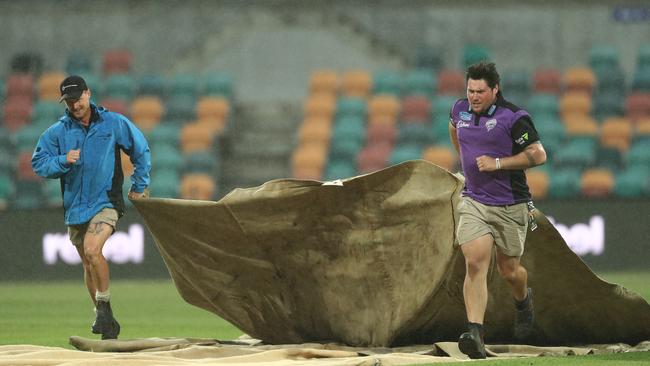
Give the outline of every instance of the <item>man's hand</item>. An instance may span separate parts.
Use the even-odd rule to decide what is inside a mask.
[[[483,155],[476,158],[477,165],[479,169],[479,171],[484,172],[484,171],[488,172],[497,170],[496,161],[496,159],[485,155]]]
[[[135,199],[148,198],[149,196],[149,191],[150,190],[146,189],[142,192],[139,192],[129,191],[128,195],[128,199],[132,200]]]
[[[77,162],[80,157],[80,149],[76,149],[74,150],[70,150],[66,155],[66,160],[69,164],[73,165]]]

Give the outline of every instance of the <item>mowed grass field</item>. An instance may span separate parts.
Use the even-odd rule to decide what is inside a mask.
[[[81,278],[77,281],[53,282],[0,282],[0,345],[15,344],[29,344],[73,348],[68,343],[68,338],[73,335],[96,339],[100,336],[90,333],[90,326],[94,318],[93,308]],[[240,330],[213,314],[188,304],[181,298],[170,280],[140,281],[115,281],[111,283],[112,304],[116,317],[122,325],[121,339],[164,337],[214,338],[224,340],[234,339],[243,334]],[[522,365],[586,365],[590,366],[611,365],[650,365],[650,352],[635,352],[623,354],[586,356],[529,358],[524,359],[475,361],[483,365],[517,366]],[[601,273],[598,275],[609,282],[620,284],[650,300],[650,272],[637,272]],[[449,363],[437,363],[434,365],[446,365]]]

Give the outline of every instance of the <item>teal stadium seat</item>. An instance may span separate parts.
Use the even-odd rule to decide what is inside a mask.
[[[403,93],[405,96],[414,95],[422,95],[430,98],[434,96],[437,89],[437,77],[430,69],[417,69],[415,70],[410,70],[404,78],[404,84]]]
[[[140,77],[137,82],[137,95],[144,96],[156,96],[162,99],[166,98],[166,94],[167,88],[166,81],[164,77],[158,74],[148,74]]]
[[[165,122],[160,123],[150,131],[147,137],[149,141],[150,145],[154,146],[165,145],[175,147],[179,146],[180,133],[181,129],[179,125],[172,122],[165,121]]]
[[[434,47],[420,47],[416,52],[416,62],[417,68],[422,69],[426,69],[431,71],[435,73],[439,72],[443,67],[442,55],[442,51]]]
[[[170,97],[182,96],[190,96],[195,100],[197,96],[199,91],[199,82],[197,76],[193,74],[187,73],[180,73],[173,75],[169,83],[169,87],[168,92]]]
[[[391,153],[388,161],[389,165],[394,165],[406,161],[410,160],[421,159],[423,146],[420,144],[414,144],[410,143],[409,144],[399,145],[395,146]]]
[[[328,161],[325,171],[324,179],[329,181],[331,180],[348,178],[357,175],[356,166],[353,159],[349,160],[338,160]]]
[[[552,174],[550,174],[550,181],[548,195],[551,198],[570,198],[577,197],[579,194],[581,189],[580,185],[581,179],[581,171],[574,169],[563,169],[561,170],[554,170]]]
[[[11,206],[17,209],[34,210],[43,207],[45,202],[43,193],[42,182],[40,181],[16,181],[16,191],[12,201]]]
[[[433,144],[434,140],[432,127],[429,123],[424,124],[416,123],[399,123],[398,128],[397,145],[409,145],[418,146],[421,151],[424,147],[424,146]]]
[[[66,57],[65,70],[68,75],[80,75],[90,73],[93,71],[93,64],[88,52],[85,50],[74,50]]]
[[[347,97],[342,97],[337,100],[336,109],[336,119],[351,117],[365,119],[367,115],[368,111],[368,107],[366,102],[363,98]]]
[[[590,137],[582,137],[578,138],[573,138],[554,154],[553,163],[554,168],[561,169],[572,169],[577,171],[581,171],[585,168],[594,166],[596,163],[596,148],[597,144],[596,140]]]
[[[177,121],[181,123],[185,123],[191,121],[195,118],[196,99],[194,95],[186,94],[174,94],[169,97],[165,103],[166,115],[167,118],[173,121]]]
[[[334,124],[332,135],[332,141],[349,140],[353,140],[361,142],[365,141],[366,135],[366,123],[364,119],[352,116],[348,117],[337,118]]]
[[[11,175],[4,173],[0,170],[0,210],[5,209],[9,206],[9,202],[13,199],[14,191],[15,193],[15,187]]]
[[[87,85],[91,92],[91,101],[97,104],[97,103],[103,99],[104,89],[104,80],[96,74],[89,72],[85,73],[81,73],[80,76],[82,76],[86,82]]]
[[[431,129],[432,135],[432,139],[438,144],[442,144],[448,146],[452,145],[451,144],[449,132],[450,119],[448,115],[441,114],[436,116],[433,120]]]
[[[231,75],[227,73],[223,72],[213,72],[204,76],[203,80],[203,84],[200,89],[202,95],[211,96],[221,96],[230,100],[233,96],[233,79]]]
[[[620,197],[627,197],[631,198],[643,196],[650,181],[650,167],[646,165],[636,165],[628,168],[615,176],[614,194]]]
[[[135,81],[127,74],[112,74],[107,76],[104,82],[103,98],[117,99],[122,101],[131,102],[135,94]]]
[[[152,144],[150,148],[151,152],[152,167],[154,167],[157,169],[170,169],[177,170],[181,168],[183,164],[184,160],[182,155],[178,148],[174,145],[160,144]]]
[[[639,69],[650,69],[650,44],[646,44],[639,47],[637,55],[637,61],[636,68]]]
[[[620,66],[620,54],[617,48],[607,45],[597,45],[592,47],[589,53],[589,65],[592,69],[607,68],[616,68]]]
[[[599,92],[593,96],[593,106],[594,108],[593,113],[596,120],[602,121],[607,118],[612,117],[618,117],[624,115],[624,101],[625,97],[624,93],[613,90]]]
[[[645,92],[650,92],[650,67],[646,68],[640,68],[636,70],[633,76],[632,85],[632,89],[636,91]]]
[[[559,101],[557,95],[546,93],[538,93],[530,96],[527,103],[524,107],[528,112],[532,115],[533,119],[540,118],[557,118],[559,115]]]
[[[332,141],[329,149],[328,156],[330,160],[345,160],[354,161],[354,160],[363,147],[364,142],[356,138],[343,138],[341,139]]]
[[[216,174],[218,167],[218,162],[215,153],[207,151],[196,151],[184,155],[183,157],[182,174],[195,173],[204,173],[212,175]]]
[[[553,159],[555,153],[563,146],[566,135],[565,127],[559,119],[543,115],[538,118],[533,117],[535,127],[538,132],[541,141],[548,155],[549,160]]]
[[[63,204],[61,188],[61,184],[59,179],[45,179],[43,186],[43,193],[45,200],[46,205],[49,207],[62,207]]]
[[[172,198],[176,198],[179,196],[180,184],[180,175],[178,170],[172,169],[163,169],[155,168],[151,174],[150,192],[152,197]]]
[[[527,102],[530,95],[531,85],[531,77],[530,73],[523,70],[513,70],[504,74],[501,81],[501,89],[506,99],[521,107]]]
[[[65,107],[61,104],[54,101],[37,101],[34,105],[32,120],[32,123],[41,126],[47,126],[51,125],[64,115]]]
[[[486,47],[479,45],[472,44],[468,44],[463,47],[462,62],[462,66],[464,70],[471,65],[483,61],[490,61],[492,58],[490,52]]]
[[[373,84],[372,90],[374,95],[383,94],[387,94],[396,96],[400,96],[402,92],[402,83],[403,85],[402,76],[398,72],[386,70],[374,72],[372,86]]]
[[[650,167],[650,140],[643,140],[633,143],[627,154],[627,166],[635,166],[637,165],[642,166],[646,166]]]
[[[447,117],[447,120],[449,120],[450,111],[455,102],[460,98],[456,96],[446,96],[438,96],[433,99],[432,104],[432,110],[431,112],[434,119],[438,116],[443,115]]]
[[[31,124],[29,124],[22,127],[16,134],[16,148],[18,152],[33,152],[35,148],[39,138],[44,131],[40,126]]]

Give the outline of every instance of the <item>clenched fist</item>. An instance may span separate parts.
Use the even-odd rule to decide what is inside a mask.
[[[73,165],[79,160],[80,156],[80,149],[76,149],[74,150],[70,150],[66,155],[66,160],[68,163]]]

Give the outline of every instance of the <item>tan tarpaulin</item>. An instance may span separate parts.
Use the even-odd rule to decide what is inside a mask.
[[[454,229],[462,179],[430,163],[420,160],[407,162],[371,174],[334,182],[275,180],[256,188],[236,189],[218,202],[151,198],[134,202],[153,236],[181,296],[189,303],[212,312],[230,322],[249,335],[270,344],[317,342],[335,342],[352,346],[392,346],[457,340],[466,323],[462,294],[464,267],[462,255],[454,243]],[[538,330],[530,344],[565,345],[620,342],[634,344],[650,338],[650,307],[645,300],[621,287],[601,280],[572,252],[552,225],[538,212],[538,229],[528,235],[523,262],[529,272],[529,281],[534,290]],[[487,343],[512,343],[513,301],[505,283],[493,266],[489,274],[489,301],[485,324]]]
[[[391,349],[379,348],[354,348],[331,344],[270,345],[222,344],[215,340],[199,339],[147,339],[123,341],[101,341],[75,337],[71,337],[71,344],[81,349],[92,350],[96,352],[76,351],[62,348],[25,345],[10,345],[0,346],[0,365],[78,366],[83,365],[129,366],[162,365],[270,366],[372,366],[409,365],[468,360],[459,351],[455,342],[441,342],[433,345],[395,348]],[[489,345],[487,349],[489,357],[513,358],[518,357],[577,355],[642,351],[650,349],[650,342],[645,342],[633,348],[623,345],[595,345],[583,347],[541,347],[506,345]]]

